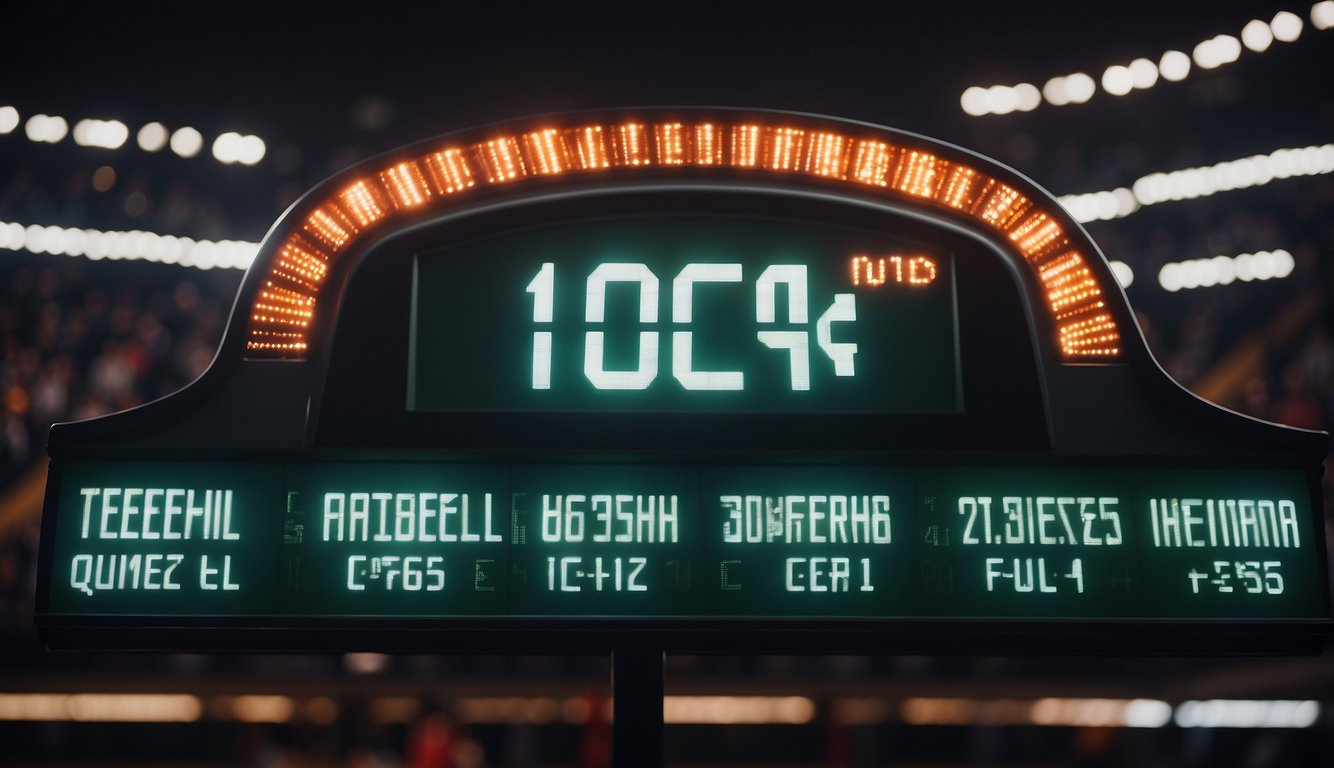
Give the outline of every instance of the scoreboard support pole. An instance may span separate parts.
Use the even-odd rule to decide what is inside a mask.
[[[665,766],[663,705],[664,695],[665,651],[660,647],[637,645],[626,645],[615,648],[612,653],[612,691],[614,714],[612,764],[615,768],[627,768]]]

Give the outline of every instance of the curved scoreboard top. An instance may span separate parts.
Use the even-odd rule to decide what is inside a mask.
[[[315,188],[274,225],[244,282],[218,356],[207,373],[180,393],[132,411],[52,428],[37,619],[51,646],[199,649],[586,650],[639,641],[672,651],[1314,653],[1330,629],[1318,476],[1326,436],[1255,421],[1201,401],[1174,384],[1150,357],[1127,303],[1097,247],[1051,196],[1012,170],[958,148],[888,129],[803,115],[719,110],[646,110],[554,116],[451,135],[365,162]]]

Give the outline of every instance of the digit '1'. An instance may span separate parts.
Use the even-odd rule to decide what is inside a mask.
[[[554,298],[554,263],[546,262],[526,288],[526,292],[534,294],[534,323],[549,323],[553,322]],[[552,350],[552,331],[534,331],[533,343],[532,388],[536,390],[550,389],[551,360]]]

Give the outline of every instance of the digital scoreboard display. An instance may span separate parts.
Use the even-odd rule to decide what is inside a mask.
[[[49,594],[52,611],[103,615],[508,617],[823,617],[1310,618],[1321,612],[1313,519],[1301,473],[1144,469],[1128,470],[867,466],[738,466],[379,463],[160,463],[78,462],[64,469]]]
[[[874,126],[776,113],[654,112],[562,116],[456,134],[365,161],[305,195],[270,232],[244,282],[215,364],[182,392],[130,411],[52,428],[35,617],[52,647],[196,650],[349,650],[494,652],[803,653],[1318,653],[1331,628],[1319,477],[1327,436],[1247,419],[1194,397],[1157,366],[1104,257],[1055,199],[1016,172],[952,146]]]
[[[416,261],[409,408],[423,410],[846,412],[957,412],[961,406],[951,255],[944,250],[868,231],[819,223],[753,217],[663,216],[585,221],[510,232],[421,257]]]

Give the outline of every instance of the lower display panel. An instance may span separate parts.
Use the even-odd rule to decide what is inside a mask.
[[[1308,481],[1301,471],[1267,470],[825,466],[717,466],[602,464],[453,464],[331,461],[278,463],[72,461],[60,466],[49,504],[41,613],[48,617],[261,617],[548,618],[557,619],[791,619],[811,628],[832,620],[926,619],[1301,620],[1326,616],[1318,536]]]

